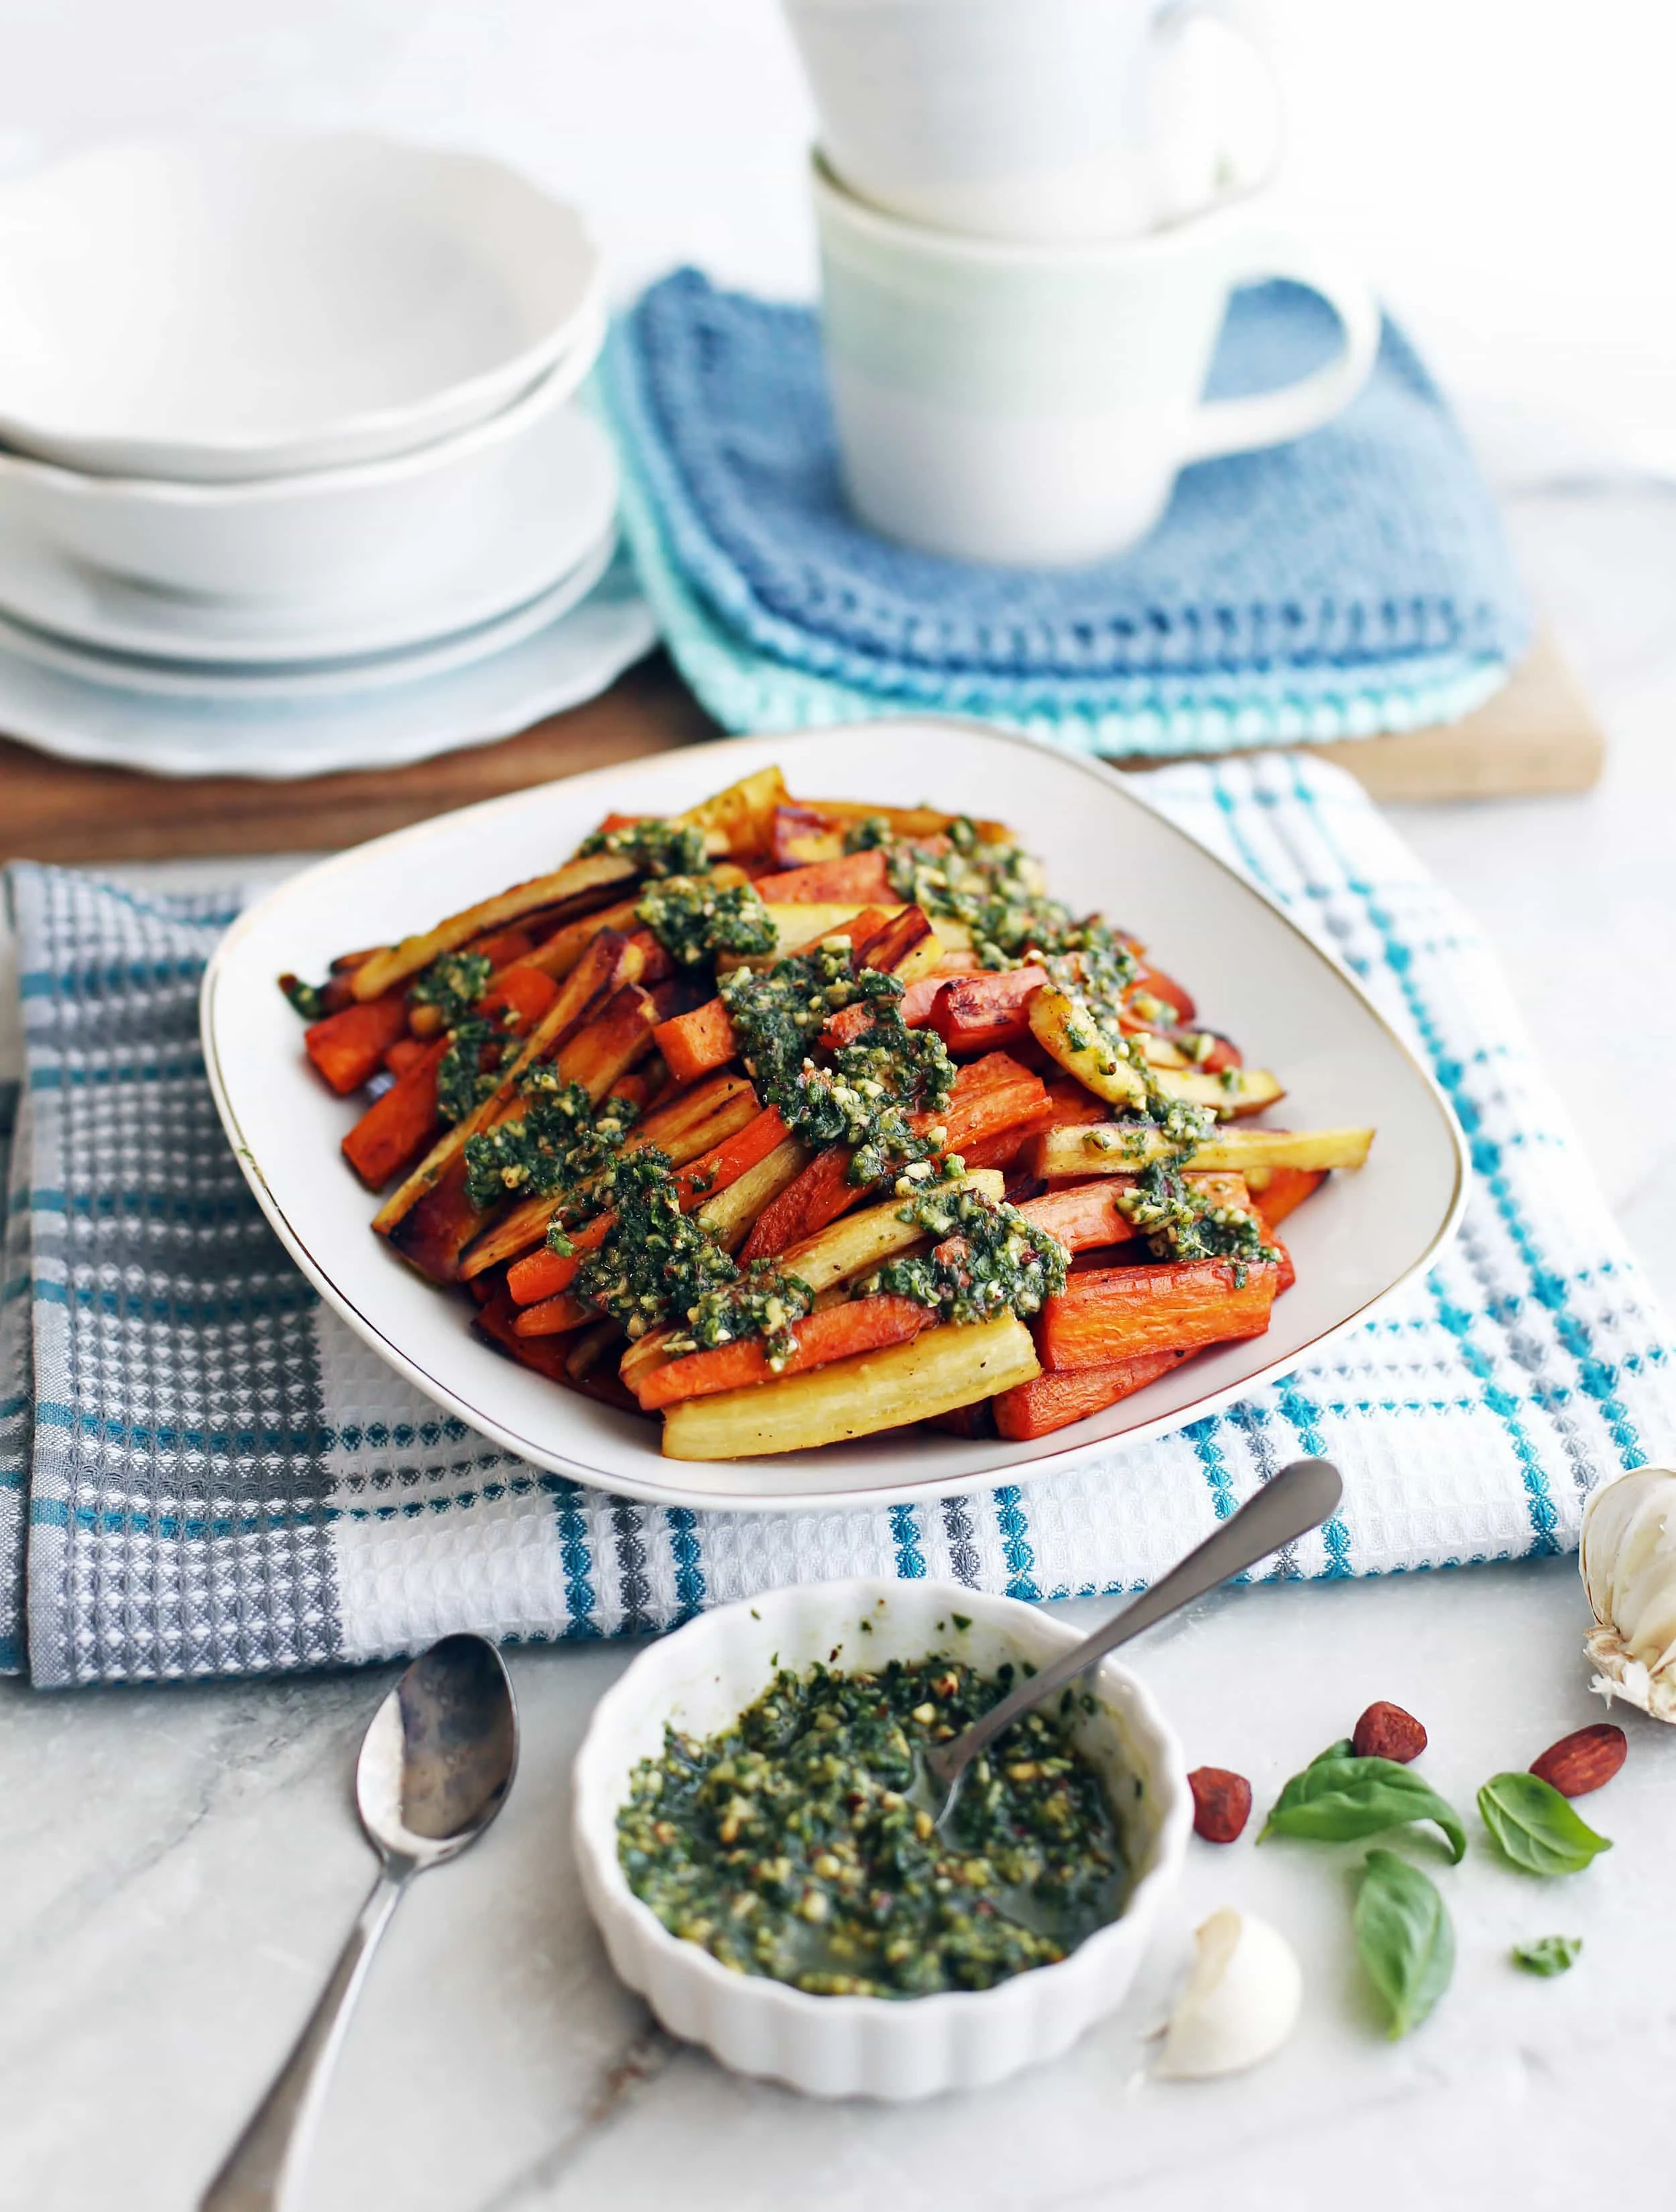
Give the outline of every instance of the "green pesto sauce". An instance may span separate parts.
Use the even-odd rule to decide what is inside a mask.
[[[674,1935],[701,1945],[734,1971],[782,1980],[811,1993],[905,1997],[951,1990],[980,1990],[1062,1958],[1121,1911],[1128,1880],[1116,1823],[1100,1775],[1054,1714],[1027,1714],[970,1771],[945,1842],[915,1798],[916,1756],[987,1711],[1012,1686],[1011,1666],[989,1676],[936,1655],[910,1666],[893,1662],[876,1673],[839,1674],[818,1664],[800,1677],[786,1669],[732,1726],[702,1741],[668,1731],[662,1756],[638,1766],[617,1820],[619,1858],[630,1887]]]
[[[503,1121],[468,1139],[465,1148],[468,1200],[478,1211],[508,1195],[549,1198],[575,1191],[608,1170],[639,1114],[631,1101],[609,1097],[596,1109],[582,1085],[562,1083],[554,1063],[542,1062],[525,1070],[519,1086],[528,1103],[524,1117]]]
[[[489,957],[479,952],[456,951],[441,956],[422,972],[410,988],[408,999],[412,1005],[434,1006],[440,1015],[443,1027],[452,1028],[463,1021],[488,988],[493,967]]]
[[[713,959],[721,951],[748,955],[772,952],[777,941],[774,922],[760,896],[748,884],[717,889],[707,877],[675,876],[649,884],[635,908],[636,918],[653,933],[678,966],[691,967]]]
[[[892,1259],[854,1286],[853,1297],[893,1292],[937,1311],[943,1319],[962,1323],[987,1320],[1008,1309],[1023,1318],[1040,1310],[1046,1299],[1065,1287],[1069,1255],[1057,1239],[1035,1227],[1011,1205],[993,1203],[972,1190],[950,1189],[933,1183],[911,1195],[896,1218],[919,1226],[938,1241],[932,1252]]]
[[[1133,1188],[1116,1194],[1116,1207],[1141,1233],[1154,1257],[1167,1260],[1231,1258],[1242,1261],[1277,1260],[1279,1255],[1265,1239],[1258,1215],[1246,1209],[1217,1205],[1186,1182],[1175,1165],[1157,1163],[1140,1173]]]
[[[1113,1019],[1140,971],[1137,959],[1120,937],[1097,916],[1078,919],[1063,903],[1048,896],[1040,862],[1015,844],[984,842],[969,819],[956,820],[947,835],[948,851],[926,850],[926,841],[893,838],[884,817],[871,817],[854,826],[846,841],[847,850],[884,848],[891,885],[897,896],[918,904],[934,925],[940,916],[957,921],[969,929],[982,966],[1000,970],[1040,959],[1057,983],[1080,991],[1096,1008]]]
[[[649,1146],[617,1158],[592,1195],[591,1213],[607,1203],[616,1218],[602,1246],[585,1259],[571,1285],[573,1295],[619,1322],[633,1340],[656,1326],[672,1322],[683,1328],[683,1349],[711,1348],[744,1336],[762,1336],[773,1366],[780,1366],[794,1346],[790,1329],[811,1308],[810,1286],[767,1261],[744,1273],[690,1214],[682,1212],[668,1156]],[[562,1251],[571,1248],[558,1224],[548,1241]]]
[[[516,1041],[507,1037],[505,1015],[494,1018],[468,1016],[451,1030],[448,1044],[437,1069],[437,1110],[443,1120],[453,1125],[467,1118],[496,1086],[506,1059],[517,1049]]]
[[[740,1040],[742,1057],[765,1103],[778,1108],[789,1130],[816,1147],[841,1144],[853,1148],[848,1178],[855,1185],[871,1182],[893,1170],[931,1158],[939,1144],[909,1127],[910,1114],[944,1109],[949,1103],[956,1073],[940,1038],[930,1029],[908,1030],[901,1012],[902,986],[895,978],[870,969],[852,974],[848,941],[835,938],[811,953],[780,961],[764,975],[743,969],[722,979],[718,989]],[[817,1065],[811,1053],[829,1016],[859,1002],[869,1006],[871,1024],[858,1039],[836,1049],[827,1066]]]
[[[655,878],[693,877],[704,872],[707,865],[707,840],[701,827],[653,817],[614,830],[593,832],[579,848],[580,857],[604,854],[628,859],[642,874]]]

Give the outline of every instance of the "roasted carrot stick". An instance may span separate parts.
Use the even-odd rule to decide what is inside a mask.
[[[858,902],[890,901],[894,896],[888,877],[885,854],[878,849],[799,866],[756,879],[756,893],[768,904],[834,902],[853,897]]]
[[[1272,1230],[1325,1182],[1327,1171],[1276,1167],[1268,1170],[1266,1178],[1253,1185],[1254,1195],[1266,1222]]]
[[[395,990],[382,998],[364,1003],[353,1002],[308,1026],[304,1036],[305,1049],[311,1062],[330,1087],[340,1096],[349,1094],[365,1084],[381,1065],[386,1052],[407,1031],[408,1016],[404,994]]]
[[[738,1043],[730,1016],[720,998],[708,1000],[689,1013],[676,1016],[659,1025],[653,1041],[667,1064],[672,1081],[683,1086],[720,1067],[737,1056]]]
[[[672,1178],[681,1211],[689,1212],[736,1182],[783,1141],[788,1133],[777,1109],[768,1108],[743,1127],[681,1170]],[[586,1255],[599,1248],[616,1218],[609,1213],[598,1216],[571,1234],[572,1253],[566,1256],[544,1246],[516,1261],[507,1272],[509,1293],[519,1305],[551,1298],[568,1286]]]
[[[1102,1410],[1139,1390],[1181,1364],[1189,1354],[1184,1351],[1161,1351],[1069,1372],[1048,1372],[999,1395],[990,1401],[998,1433],[1007,1441],[1027,1441],[1041,1437]]]
[[[1073,1274],[1064,1291],[1048,1300],[1039,1322],[1038,1347],[1043,1367],[1052,1372],[1093,1367],[1157,1351],[1181,1351],[1263,1333],[1267,1328],[1279,1270],[1272,1263],[1218,1261],[1159,1263]]]
[[[1145,1018],[1144,1009],[1145,999],[1154,999],[1174,1009],[1180,1024],[1192,1024],[1197,1012],[1194,1002],[1186,989],[1163,971],[1145,966],[1125,995],[1128,1005]]]
[[[427,1040],[407,1034],[398,1039],[384,1054],[384,1066],[387,1072],[398,1078],[424,1056],[428,1048]]]
[[[1004,1054],[995,1053],[961,1068],[948,1106],[940,1115],[924,1113],[909,1117],[911,1125],[921,1135],[939,1126],[944,1128],[944,1152],[965,1153],[967,1147],[1032,1117],[1046,1101],[1042,1083]],[[866,1187],[849,1182],[849,1149],[841,1146],[827,1148],[759,1217],[740,1255],[746,1262],[781,1250],[825,1227],[863,1196]]]
[[[962,1056],[1013,1042],[1029,1034],[1024,1005],[1033,993],[1048,981],[1046,970],[1039,967],[1025,967],[1014,970],[979,974],[950,981],[938,992],[929,1017],[929,1024],[941,1037],[950,1055]]]
[[[556,1295],[519,1308],[513,1328],[519,1338],[568,1333],[599,1318],[594,1310],[567,1294]]]
[[[441,1036],[425,1048],[394,1085],[368,1108],[343,1139],[342,1151],[355,1172],[369,1190],[379,1191],[420,1156],[431,1140],[436,1124],[437,1070],[447,1048],[447,1039]]]
[[[936,1318],[930,1310],[903,1297],[882,1296],[844,1303],[806,1317],[792,1328],[796,1347],[778,1374],[795,1373],[854,1354],[908,1340]],[[774,1379],[765,1348],[759,1340],[745,1340],[668,1361],[644,1374],[635,1385],[641,1407],[649,1411],[683,1400]]]

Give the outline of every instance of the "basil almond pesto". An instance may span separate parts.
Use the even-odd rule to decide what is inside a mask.
[[[1061,1711],[1027,1713],[972,1768],[944,1840],[916,1789],[916,1762],[928,1744],[948,1740],[999,1701],[1013,1684],[1011,1664],[987,1675],[955,1659],[935,1654],[911,1665],[893,1661],[875,1672],[781,1671],[732,1725],[701,1741],[669,1729],[661,1757],[641,1762],[617,1820],[619,1860],[630,1887],[674,1936],[701,1945],[732,1970],[780,1980],[811,1994],[904,1997],[987,1987],[1060,1959],[1122,1911],[1129,1880],[1116,1821],[1100,1772],[1066,1732],[1073,1692],[1066,1692]]]

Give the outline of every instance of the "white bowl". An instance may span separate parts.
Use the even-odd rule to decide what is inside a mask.
[[[1160,1903],[1178,1877],[1193,1818],[1182,1753],[1174,1734],[1138,1680],[1109,1658],[1089,1679],[1096,1709],[1078,1716],[1070,1733],[1106,1776],[1135,1881],[1120,1917],[1095,1932],[1061,1963],[1026,1972],[987,1990],[899,1999],[811,1996],[783,1983],[729,1971],[698,1945],[674,1937],[629,1888],[617,1858],[616,1816],[639,1761],[661,1753],[666,1723],[702,1737],[729,1723],[768,1686],[778,1663],[800,1672],[815,1659],[865,1668],[944,1650],[990,1672],[1005,1661],[1046,1662],[1084,1633],[1023,1602],[950,1585],[860,1580],[791,1588],[714,1612],[648,1648],[599,1703],[574,1765],[573,1828],[583,1888],[617,1974],[647,1999],[664,2026],[740,2072],[778,2079],[811,2095],[905,2100],[987,2086],[1061,2053],[1124,1999],[1141,1960]]]
[[[600,299],[598,258],[579,216],[511,169],[477,156],[347,134],[118,144],[82,154],[0,190],[0,439],[88,471],[213,481],[336,466],[410,449],[497,411],[537,380],[565,351],[578,319]]]
[[[596,307],[563,357],[536,386],[496,415],[409,453],[351,466],[240,482],[196,483],[90,475],[0,451],[0,512],[86,568],[140,588],[221,605],[278,603],[298,608],[327,605],[346,591],[365,601],[373,575],[385,600],[435,568],[438,545],[461,543],[490,527],[506,485],[520,467],[525,452],[586,377],[604,340],[604,314]]]

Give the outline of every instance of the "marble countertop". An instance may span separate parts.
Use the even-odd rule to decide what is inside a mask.
[[[1631,1715],[1629,1765],[1588,1810],[1615,1848],[1582,1876],[1544,1885],[1502,1869],[1480,1848],[1446,1879],[1460,1950],[1455,1984],[1425,2031],[1396,2046],[1382,2039],[1351,1951],[1349,1847],[1198,1845],[1143,1980],[1121,2013],[1057,2065],[989,2094],[903,2110],[821,2106],[737,2078],[665,2038],[611,1974],[581,1904],[565,1826],[568,1763],[596,1698],[633,1655],[613,1647],[522,1650],[511,1659],[525,1730],[521,1774],[505,1815],[477,1850],[416,1886],[371,1978],[300,2203],[300,2212],[554,2212],[688,2206],[914,2212],[958,2198],[978,2212],[1097,2207],[1366,2208],[1571,2203],[1668,2178],[1668,2086],[1676,2057],[1676,1917],[1667,1906],[1676,1735]],[[0,2201],[39,2212],[170,2212],[191,2203],[304,2017],[373,1871],[349,1796],[355,1747],[389,1672],[295,1680],[52,1695],[0,1685]],[[1512,521],[1531,580],[1599,703],[1612,745],[1605,781],[1586,798],[1403,811],[1403,830],[1485,923],[1581,1123],[1614,1128],[1597,1162],[1605,1193],[1667,1302],[1676,1307],[1676,1134],[1663,1112],[1624,1119],[1621,1069],[1632,1052],[1645,1097],[1676,1096],[1667,966],[1676,905],[1667,844],[1676,789],[1676,498],[1630,483],[1520,498]],[[1260,1802],[1376,1697],[1394,1698],[1427,1723],[1429,1778],[1464,1808],[1482,1780],[1599,1715],[1579,1648],[1587,1615],[1573,1562],[1228,1593],[1151,1638],[1136,1660],[1199,1761],[1248,1772]],[[1277,2061],[1248,2078],[1193,2087],[1146,2080],[1147,2048],[1199,1917],[1226,1901],[1267,1913],[1298,1945],[1309,1985],[1302,2029]],[[1558,1931],[1585,1938],[1581,1963],[1560,1982],[1534,1982],[1508,1964],[1511,1942]]]

